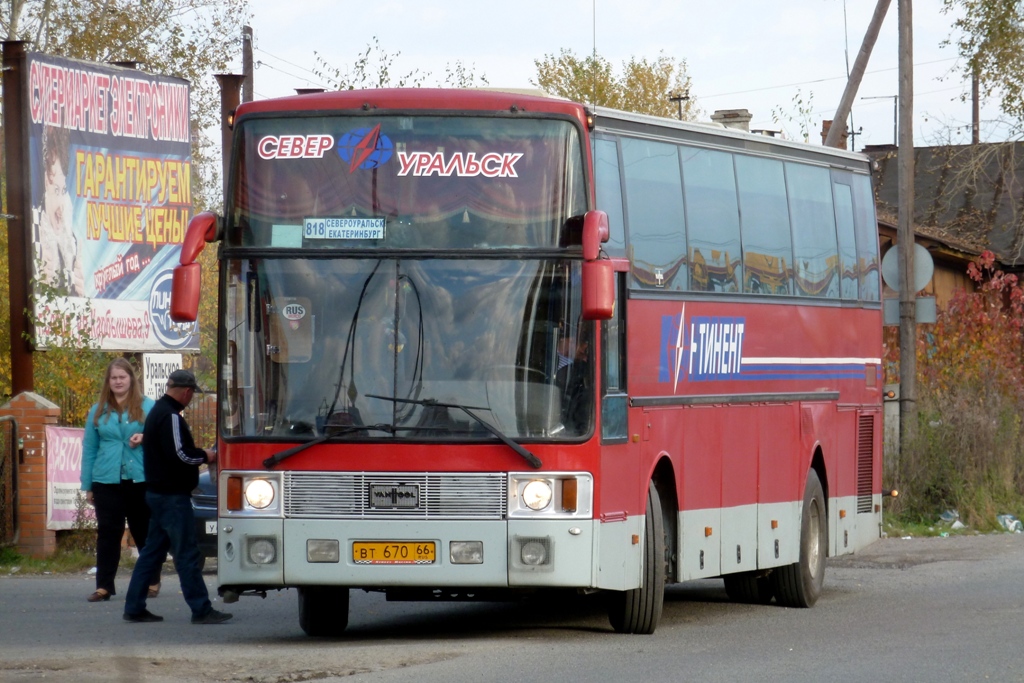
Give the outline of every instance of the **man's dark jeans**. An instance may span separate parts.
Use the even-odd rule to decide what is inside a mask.
[[[202,558],[196,539],[194,515],[189,494],[164,494],[146,491],[146,500],[151,512],[151,516],[147,539],[134,568],[125,601],[125,615],[140,615],[146,610],[146,601],[150,579],[156,567],[162,563],[168,551],[172,554],[174,565],[180,580],[183,595],[194,616],[199,617],[205,616],[212,608],[207,588],[203,579],[201,566]]]

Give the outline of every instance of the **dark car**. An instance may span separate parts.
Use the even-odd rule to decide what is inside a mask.
[[[196,526],[196,535],[199,548],[203,555],[203,565],[208,557],[216,558],[218,550],[217,541],[217,487],[208,469],[200,472],[198,486],[192,491],[191,500],[194,513]]]

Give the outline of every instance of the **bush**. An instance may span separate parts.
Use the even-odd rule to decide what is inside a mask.
[[[1024,329],[1024,295],[1015,277],[994,269],[994,256],[987,251],[967,271],[977,284],[977,292],[958,292],[938,317],[934,326],[920,326],[917,353],[918,375],[918,430],[913,442],[904,444],[898,457],[886,464],[886,482],[892,482],[901,492],[889,510],[909,521],[934,521],[944,510],[957,510],[965,525],[982,530],[999,528],[995,516],[1005,513],[1021,516],[1024,510],[1024,359],[1021,334]],[[898,344],[892,331],[887,331],[886,371],[891,381],[898,371]]]

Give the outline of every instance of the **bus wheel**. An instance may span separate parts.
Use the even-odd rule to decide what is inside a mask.
[[[812,469],[808,475],[805,491],[802,512],[800,544],[800,558],[798,562],[775,570],[771,575],[778,605],[790,607],[810,607],[815,604],[821,593],[824,579],[827,537],[826,511],[823,491],[817,473]]]
[[[645,526],[642,585],[636,589],[612,593],[609,597],[609,616],[611,624],[617,633],[652,634],[658,625],[663,607],[666,576],[666,544],[660,497],[652,481],[649,486]]]
[[[348,625],[349,601],[349,589],[336,587],[299,587],[299,625],[308,636],[340,636]]]
[[[724,576],[725,589],[729,598],[735,602],[764,605],[770,603],[774,594],[774,589],[771,578],[765,575],[761,575],[757,572],[744,572]]]

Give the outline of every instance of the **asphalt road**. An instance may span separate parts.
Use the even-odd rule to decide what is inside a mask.
[[[820,683],[824,681],[1024,681],[1024,534],[1004,534],[926,539],[882,539],[859,555],[830,561],[824,594],[815,609],[803,610],[730,603],[719,579],[670,586],[661,625],[654,636],[623,636],[612,633],[599,598],[513,603],[389,603],[380,595],[353,591],[349,632],[341,639],[309,639],[298,628],[294,590],[216,607],[235,613],[233,621],[217,626],[192,626],[173,574],[165,577],[163,595],[149,603],[151,610],[166,617],[160,624],[129,624],[121,619],[127,576],[118,577],[120,594],[107,603],[86,603],[94,582],[90,576],[0,576],[0,682],[46,681],[55,683],[209,681],[272,683],[292,681],[539,681],[783,681]],[[213,594],[215,574],[206,574]]]

